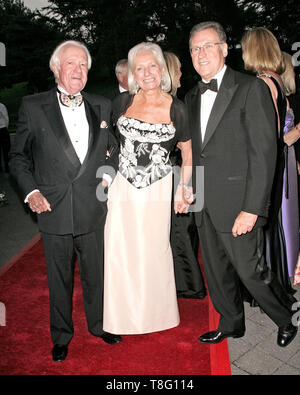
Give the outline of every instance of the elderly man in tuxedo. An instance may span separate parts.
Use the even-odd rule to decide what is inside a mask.
[[[66,359],[69,344],[73,336],[72,303],[74,255],[77,255],[82,284],[85,310],[89,332],[95,336],[101,337],[106,343],[115,344],[121,341],[120,337],[102,331],[103,256],[103,234],[107,208],[104,199],[96,198],[104,195],[106,185],[105,177],[112,177],[117,165],[117,150],[115,141],[109,129],[110,109],[110,101],[102,96],[91,95],[83,92],[91,63],[91,59],[88,49],[78,41],[65,41],[56,48],[50,60],[50,67],[55,76],[57,86],[52,90],[38,94],[24,97],[20,108],[18,125],[14,143],[10,155],[10,173],[15,177],[23,195],[31,210],[37,214],[39,226],[42,236],[47,268],[50,299],[50,327],[53,344],[52,354],[54,362]],[[103,179],[100,186],[95,174]],[[102,166],[106,166],[106,174],[101,173]]]
[[[202,79],[186,96],[192,134],[194,177],[197,177],[197,167],[204,166],[204,202],[203,209],[195,214],[204,262],[204,267],[209,290],[214,306],[220,315],[218,328],[199,337],[199,341],[208,344],[217,343],[228,337],[243,337],[245,330],[245,322],[243,301],[240,281],[254,297],[262,309],[279,326],[277,342],[279,346],[287,346],[297,334],[297,327],[292,325],[292,305],[294,301],[290,301],[266,266],[263,253],[264,245],[262,227],[266,222],[276,158],[276,127],[274,110],[267,86],[258,78],[237,72],[224,64],[228,50],[225,33],[221,25],[215,22],[204,22],[195,26],[190,32],[190,51],[194,68]]]

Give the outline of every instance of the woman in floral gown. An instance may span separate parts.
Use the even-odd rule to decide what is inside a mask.
[[[120,143],[119,170],[108,192],[108,212],[105,230],[104,328],[115,334],[141,334],[173,328],[179,324],[179,316],[176,293],[172,253],[170,245],[170,221],[172,190],[172,167],[169,156],[175,145],[180,143],[183,160],[180,182],[175,194],[174,205],[175,212],[183,212],[187,210],[191,192],[187,184],[190,180],[192,160],[191,143],[185,106],[181,101],[167,93],[170,88],[170,81],[162,51],[158,45],[151,43],[141,43],[131,49],[128,55],[128,67],[129,93],[123,93],[113,102],[113,117]]]

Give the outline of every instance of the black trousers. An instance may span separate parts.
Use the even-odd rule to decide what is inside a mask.
[[[204,268],[209,291],[214,307],[220,315],[219,330],[224,331],[245,331],[245,323],[242,284],[254,298],[264,312],[280,327],[291,323],[291,311],[292,303],[278,282],[276,278],[267,266],[263,255],[264,245],[263,228],[258,228],[247,234],[234,238],[231,233],[222,233],[217,231],[211,221],[209,214],[204,209],[202,223],[198,229],[202,253],[204,261]]]
[[[74,268],[75,258],[77,255],[82,286],[85,311],[89,332],[96,336],[100,336],[103,332],[103,229],[95,232],[77,236],[69,235],[55,235],[42,233],[42,237],[46,262],[48,278],[50,302],[50,328],[52,340],[54,344],[66,345],[71,341],[74,331],[72,317],[72,303],[74,276]]]
[[[7,128],[0,128],[0,171],[1,169],[2,163],[2,159],[1,158],[3,154],[4,169],[7,173],[9,170],[8,165],[9,157],[9,153],[11,145],[10,140],[10,136]]]

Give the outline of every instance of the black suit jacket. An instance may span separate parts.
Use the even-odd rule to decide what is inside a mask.
[[[51,205],[52,211],[38,215],[39,228],[43,232],[54,234],[84,234],[103,226],[106,213],[106,202],[99,201],[96,196],[96,188],[103,188],[99,184],[100,180],[95,177],[100,166],[111,165],[116,171],[118,159],[117,147],[116,142],[109,128],[101,128],[100,126],[103,120],[109,125],[110,121],[110,101],[104,97],[83,93],[87,119],[89,124],[89,143],[87,155],[83,163],[81,164],[74,149],[65,126],[56,95],[56,88],[43,93],[24,97],[20,109],[16,134],[10,156],[10,166],[11,174],[15,177],[24,197],[34,189],[39,189]],[[109,160],[105,159],[107,150],[110,150],[112,154]]]
[[[107,93],[105,96],[112,101],[118,96],[119,96],[121,92],[120,93],[119,87],[118,85],[118,87]]]
[[[275,111],[269,90],[266,84],[258,78],[237,72],[227,67],[209,119],[203,143],[201,137],[200,111],[201,105],[201,95],[197,85],[187,93],[185,100],[188,107],[193,150],[193,165],[194,185],[196,185],[196,166],[204,166],[204,207],[208,212],[216,229],[222,232],[231,232],[236,217],[242,210],[259,215],[256,227],[265,224],[270,202],[270,195],[276,162],[277,148],[276,122]],[[201,212],[195,212],[196,224],[201,226]]]

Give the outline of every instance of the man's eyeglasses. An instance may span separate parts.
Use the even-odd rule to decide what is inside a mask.
[[[206,53],[212,52],[215,48],[216,45],[220,45],[224,43],[223,42],[219,42],[217,43],[208,43],[201,46],[198,46],[190,48],[190,51],[192,55],[194,55],[200,53],[201,49]]]

